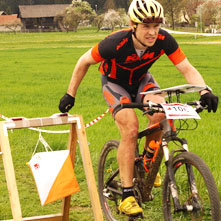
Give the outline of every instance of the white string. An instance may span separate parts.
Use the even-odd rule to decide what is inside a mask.
[[[39,140],[38,138],[37,143],[34,150],[32,154],[32,158],[35,153],[39,143],[40,139]],[[40,132],[39,135],[40,137]]]
[[[50,151],[48,150],[53,151],[49,144],[47,142],[43,137],[40,131],[39,133],[39,137],[36,145],[34,150],[32,154],[32,158],[33,157],[36,151],[40,141],[42,143],[44,147],[46,152]]]
[[[45,130],[37,128],[28,128],[28,129],[40,132],[47,133],[56,133],[54,134],[59,133],[69,133],[70,131],[70,130],[56,131],[49,130]]]
[[[40,132],[39,138],[40,142],[44,145],[46,152],[50,151],[48,150],[53,151],[49,144],[48,144],[41,134]]]

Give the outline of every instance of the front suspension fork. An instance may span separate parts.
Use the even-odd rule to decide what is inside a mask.
[[[176,150],[171,152],[171,155],[169,152],[168,146],[168,142],[166,139],[162,139],[162,146],[164,154],[165,160],[165,166],[166,164],[167,171],[169,178],[169,186],[171,193],[174,205],[174,212],[185,211],[189,211],[198,210],[202,207],[201,206],[199,202],[197,189],[194,176],[193,170],[191,165],[187,164],[186,163],[186,167],[188,178],[188,179],[190,190],[192,194],[192,205],[181,205],[179,200],[179,196],[175,179],[174,175],[173,164],[173,156],[175,152],[181,152],[188,151],[188,147],[187,142],[185,139],[181,139],[177,137],[176,137],[172,139],[177,141],[182,145],[183,149]]]

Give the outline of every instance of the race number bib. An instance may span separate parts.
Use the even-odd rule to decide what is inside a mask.
[[[175,103],[172,103],[168,104],[161,104],[164,109],[166,116],[167,119],[186,119],[191,118],[200,119],[200,117],[197,112],[192,108],[194,107],[185,104]]]

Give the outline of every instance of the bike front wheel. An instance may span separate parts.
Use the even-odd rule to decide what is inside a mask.
[[[169,176],[167,171],[164,182],[163,191],[163,207],[164,219],[167,221],[175,220],[179,221],[184,220],[212,220],[216,221],[221,220],[220,207],[219,197],[217,188],[213,177],[208,167],[200,157],[193,153],[188,152],[184,152],[174,157],[173,162],[173,171],[178,193],[178,197],[180,204],[181,208],[188,208],[185,212],[185,209],[179,211],[175,211],[169,181]]]

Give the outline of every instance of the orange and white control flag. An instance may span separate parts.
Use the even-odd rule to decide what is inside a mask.
[[[36,153],[28,163],[34,177],[39,196],[42,206],[49,203],[65,197],[70,195],[76,192],[80,191],[74,172],[74,170],[69,153],[69,150],[63,150],[59,151],[53,151]]]

